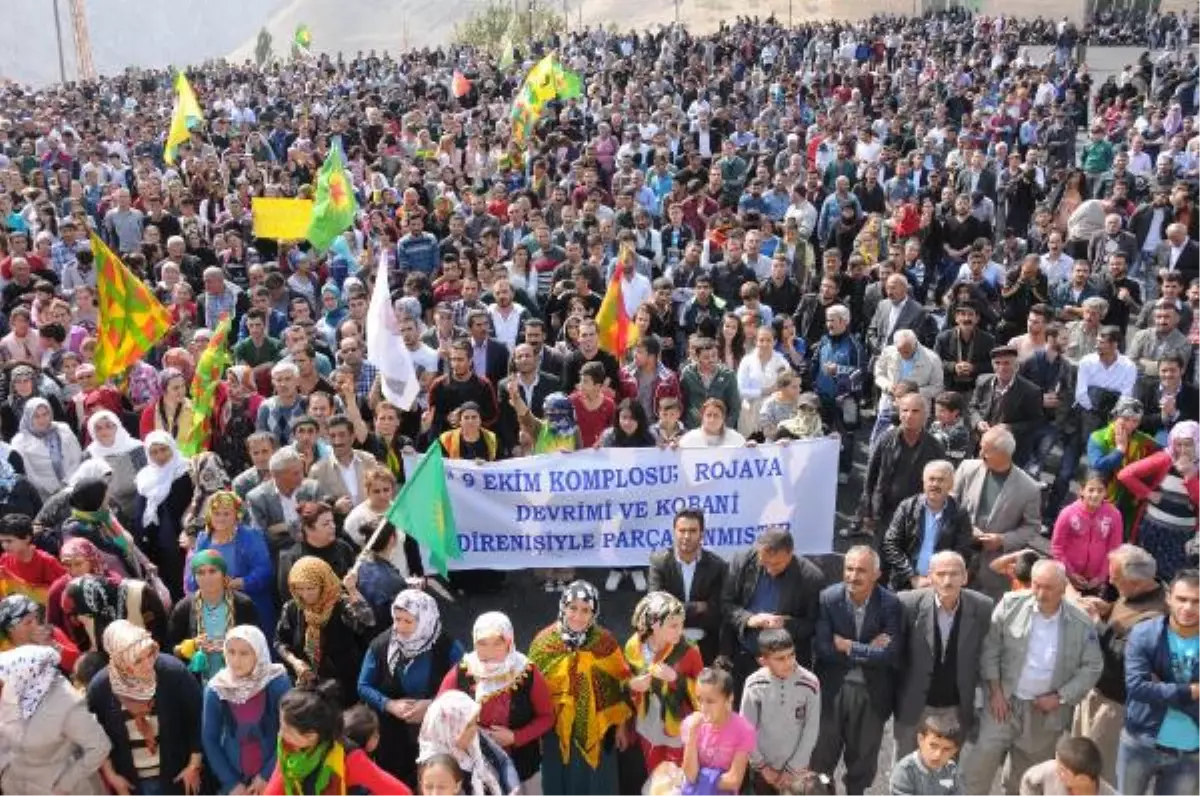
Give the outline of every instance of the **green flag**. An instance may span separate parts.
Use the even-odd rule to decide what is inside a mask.
[[[349,174],[346,169],[339,139],[335,139],[317,177],[316,195],[306,239],[319,251],[325,251],[340,234],[352,225],[358,209]]]
[[[447,560],[461,558],[462,552],[458,542],[457,530],[446,482],[446,474],[441,446],[435,441],[410,475],[386,514],[386,518],[396,528],[409,535],[430,551],[430,563],[443,575],[447,574]]]
[[[553,71],[556,92],[559,99],[568,99],[580,97],[583,93],[583,82],[579,75],[564,68],[556,62]]]

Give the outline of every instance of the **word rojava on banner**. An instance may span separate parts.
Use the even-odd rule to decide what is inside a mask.
[[[683,508],[699,509],[706,516],[704,546],[726,559],[750,546],[761,532],[772,528],[791,531],[798,553],[815,554],[832,550],[836,493],[838,442],[829,438],[753,447],[676,450],[644,449],[609,449],[542,455],[492,463],[446,460],[446,475],[463,557],[450,563],[452,569],[492,568],[644,566],[651,551],[670,546],[673,517]],[[405,465],[411,470],[417,460],[409,458]]]

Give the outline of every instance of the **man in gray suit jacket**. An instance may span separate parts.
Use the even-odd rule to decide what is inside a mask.
[[[902,329],[910,329],[916,333],[922,346],[933,348],[936,335],[936,324],[931,322],[923,306],[909,295],[909,282],[903,274],[892,274],[884,283],[886,299],[880,302],[867,330],[867,342],[871,353],[877,355],[886,347],[894,342],[894,333]]]
[[[916,729],[924,716],[934,714],[959,726],[965,736],[969,736],[975,722],[974,698],[979,678],[979,661],[990,626],[994,602],[984,594],[964,588],[967,578],[967,564],[958,552],[947,550],[933,554],[929,569],[930,587],[900,593],[907,645],[900,672],[893,727],[896,761],[915,750],[917,745]]]
[[[1000,555],[1022,549],[1038,538],[1041,525],[1041,491],[1038,482],[1012,463],[1017,441],[1005,426],[994,426],[982,435],[980,446],[980,459],[963,461],[957,472],[952,497],[971,517],[974,539],[982,550],[973,582],[976,588],[994,599],[999,599],[1009,587],[1003,577],[992,572],[989,565]]]
[[[1053,757],[1058,738],[1071,728],[1073,710],[1100,678],[1103,667],[1097,632],[1090,616],[1072,602],[1063,600],[1068,583],[1065,567],[1059,562],[1046,558],[1033,565],[1031,589],[1007,593],[995,608],[980,662],[980,676],[986,683],[988,696],[975,749],[966,761],[965,778],[968,794],[989,794],[996,774],[1008,757],[1004,786],[1006,793],[1015,794],[1024,773],[1033,766]]]
[[[322,500],[320,487],[316,480],[304,478],[303,461],[293,447],[284,447],[272,454],[269,465],[271,479],[252,489],[246,498],[246,509],[250,524],[265,531],[273,565],[277,565],[279,552],[295,543],[300,538],[299,503]]]

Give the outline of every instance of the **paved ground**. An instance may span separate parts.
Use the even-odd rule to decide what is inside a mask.
[[[462,597],[454,605],[443,605],[444,624],[459,638],[469,642],[472,618],[485,611],[498,610],[506,612],[514,622],[519,646],[525,647],[539,629],[555,619],[558,595],[545,593],[529,572],[518,572],[509,574],[504,590],[494,595]],[[617,593],[601,593],[601,622],[623,641],[628,637],[630,616],[639,596],[627,579]],[[847,526],[861,499],[865,471],[866,449],[864,432],[858,440],[855,469],[849,483],[839,488],[836,528]],[[1120,70],[1125,64],[1134,62],[1142,51],[1138,48],[1092,48],[1089,52],[1089,65],[1098,83]],[[889,726],[880,753],[879,773],[873,786],[867,791],[871,794],[887,794],[893,751]],[[608,570],[601,569],[580,569],[577,574],[602,588]],[[848,543],[837,537],[834,542],[838,552],[844,552]],[[1031,48],[1035,57],[1042,57],[1047,48]]]

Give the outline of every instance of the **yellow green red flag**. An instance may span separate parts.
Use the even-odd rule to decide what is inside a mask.
[[[358,208],[349,173],[346,168],[340,140],[335,137],[322,167],[317,176],[316,194],[306,239],[321,253],[328,249],[334,240],[353,224]]]
[[[91,242],[98,279],[98,329],[94,363],[98,383],[122,373],[145,355],[164,336],[171,326],[171,317],[145,282],[127,268],[116,255],[96,234],[92,233]]]
[[[636,344],[639,336],[637,328],[625,307],[622,285],[622,265],[627,258],[636,256],[635,252],[627,246],[621,250],[613,275],[595,319],[597,328],[600,347],[620,359],[628,349]]]
[[[193,417],[188,433],[179,443],[180,453],[186,457],[191,457],[208,448],[214,427],[213,420],[215,414],[216,392],[223,379],[225,370],[232,362],[228,342],[231,326],[231,320],[229,314],[224,314],[199,359],[192,381],[191,389]]]

